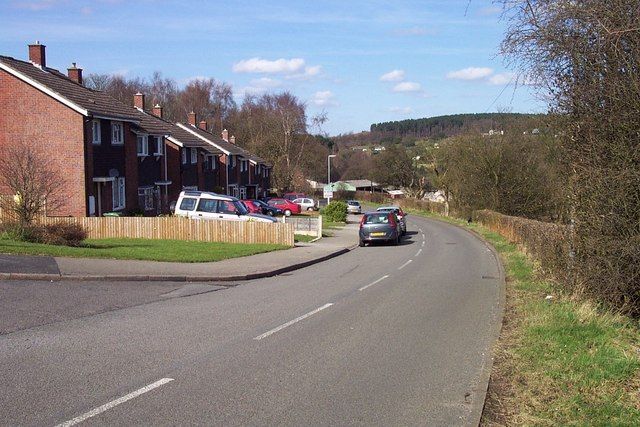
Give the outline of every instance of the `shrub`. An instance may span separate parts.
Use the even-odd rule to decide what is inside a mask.
[[[333,222],[346,222],[347,216],[347,203],[340,201],[333,201],[320,211],[322,215],[324,215],[327,220]]]
[[[18,223],[5,223],[0,225],[0,237],[30,242],[54,245],[75,246],[80,246],[87,237],[87,233],[80,225],[74,224],[57,223],[45,225],[32,225],[22,226]]]

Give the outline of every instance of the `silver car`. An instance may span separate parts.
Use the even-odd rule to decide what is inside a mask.
[[[347,203],[347,209],[348,213],[354,214],[358,214],[362,213],[362,209],[359,201],[353,200],[348,200]]]
[[[398,245],[402,234],[398,219],[395,213],[391,212],[368,212],[364,214],[360,223],[359,234],[359,246],[364,246],[375,241],[383,241],[394,245]]]

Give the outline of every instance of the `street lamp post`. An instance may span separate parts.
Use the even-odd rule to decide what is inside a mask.
[[[332,191],[331,184],[330,165],[330,159],[336,157],[335,153],[330,155],[328,155],[327,160],[327,174],[328,172],[327,178],[328,176],[327,184]],[[327,202],[329,205],[331,197],[329,197],[327,197]]]

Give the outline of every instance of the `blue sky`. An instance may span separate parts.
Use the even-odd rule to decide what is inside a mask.
[[[459,0],[385,1],[371,0],[289,1],[279,0],[257,1],[95,0],[1,0],[0,5],[0,54],[27,59],[27,44],[38,40],[47,46],[47,65],[64,70],[74,61],[88,73],[111,73],[147,77],[157,70],[183,84],[196,77],[212,77],[231,84],[239,102],[244,93],[290,91],[307,103],[310,115],[326,110],[329,120],[322,129],[330,134],[367,130],[371,123],[458,113],[476,113],[510,110],[514,112],[541,112],[546,109],[530,87],[513,85],[513,74],[497,51],[506,25],[500,20],[501,9],[489,0]]]

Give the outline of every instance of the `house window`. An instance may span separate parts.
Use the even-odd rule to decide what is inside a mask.
[[[147,135],[139,134],[141,135],[137,135],[137,154],[139,157],[144,156],[148,156],[148,137]]]
[[[153,187],[141,187],[137,189],[141,207],[142,205],[145,211],[149,211],[154,209],[154,198],[155,192]]]
[[[102,144],[101,143],[101,130],[100,121],[98,120],[93,120],[92,123],[92,143],[98,145]]]
[[[125,198],[126,200],[125,191],[125,177],[117,177],[112,183],[112,200],[113,210],[120,210],[125,208]]]
[[[123,126],[122,122],[111,122],[112,137],[111,141],[113,145],[120,145],[124,144],[124,135]]]
[[[182,148],[181,151],[181,158],[182,164],[186,164],[187,162],[187,148]]]
[[[164,147],[163,138],[161,137],[155,137],[155,150],[154,155],[157,156],[162,156],[164,153]]]
[[[207,157],[208,163],[208,169],[212,171],[216,170],[217,166],[217,164],[216,157],[212,155],[208,155]]]
[[[248,169],[248,161],[246,160],[242,160],[240,166],[240,171],[242,172],[246,172]]]
[[[197,162],[197,149],[195,148],[191,148],[191,162],[192,164],[196,164]]]
[[[235,168],[236,166],[236,157],[232,155],[230,155],[230,166],[231,168]]]

